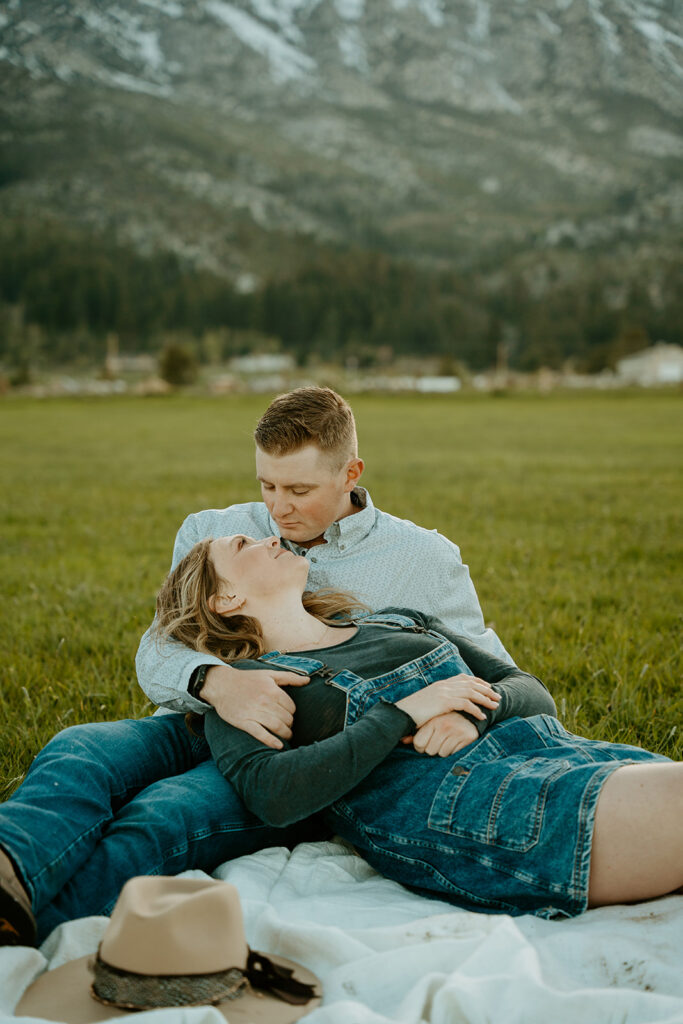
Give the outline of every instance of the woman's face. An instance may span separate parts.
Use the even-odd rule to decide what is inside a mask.
[[[235,535],[217,539],[211,542],[209,550],[212,563],[223,583],[221,593],[235,594],[241,599],[266,597],[275,593],[281,594],[284,588],[295,586],[303,592],[309,569],[309,564],[305,557],[296,555],[280,546],[279,538],[274,536],[258,541],[243,535]]]

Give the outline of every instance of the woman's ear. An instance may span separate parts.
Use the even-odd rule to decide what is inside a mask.
[[[216,614],[223,616],[227,616],[234,614],[242,608],[246,602],[246,599],[241,599],[236,595],[227,595],[213,594],[208,599],[208,603],[211,610]]]

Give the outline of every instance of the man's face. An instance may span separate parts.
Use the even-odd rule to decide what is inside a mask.
[[[283,538],[305,546],[313,542],[320,542],[324,532],[331,524],[356,510],[349,497],[363,469],[362,461],[354,457],[340,468],[313,443],[292,453],[279,456],[270,455],[256,446],[256,469],[263,499]]]

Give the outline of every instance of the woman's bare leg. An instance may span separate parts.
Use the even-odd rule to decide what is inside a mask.
[[[589,907],[645,900],[673,892],[683,886],[683,763],[656,763],[627,765],[615,771],[604,783],[597,804],[592,848],[589,890]]]

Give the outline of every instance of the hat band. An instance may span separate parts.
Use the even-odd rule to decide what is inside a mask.
[[[101,1003],[121,1009],[132,1010],[143,1010],[166,1007],[213,1005],[225,1000],[238,998],[248,986],[247,978],[241,970],[236,968],[205,974],[177,975],[144,975],[115,968],[102,960],[99,955],[90,964],[94,977],[91,987],[91,994]]]
[[[90,993],[99,1002],[116,1008],[135,1011],[166,1007],[214,1005],[225,1000],[238,998],[251,986],[293,1005],[304,1005],[317,995],[314,987],[295,978],[292,969],[279,965],[263,954],[248,949],[246,971],[236,968],[204,974],[172,975],[145,975],[113,967],[100,958],[99,952],[89,965],[94,976]]]
[[[294,977],[293,970],[275,962],[263,954],[249,949],[246,971],[247,977],[253,988],[266,992],[281,999],[291,1005],[304,1005],[317,995],[316,991],[314,986],[300,981]]]

